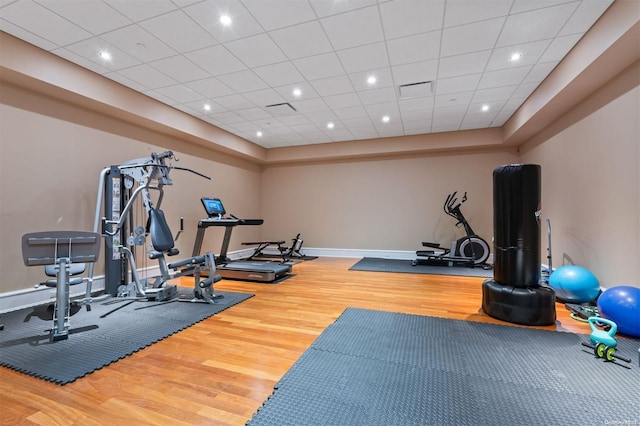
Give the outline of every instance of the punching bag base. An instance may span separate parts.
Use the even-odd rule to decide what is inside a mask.
[[[542,287],[531,288],[533,287],[522,288],[501,284],[493,280],[485,280],[482,285],[483,296],[482,307],[483,311],[494,318],[521,325],[542,326],[554,324],[556,319],[555,300],[555,295],[552,290]]]

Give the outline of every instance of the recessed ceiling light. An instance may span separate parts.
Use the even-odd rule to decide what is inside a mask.
[[[377,80],[375,76],[370,76],[367,78],[367,82],[370,86],[371,85],[375,84]]]
[[[203,108],[204,108],[205,111],[209,111],[211,110],[211,106],[209,104],[205,104]]]
[[[387,115],[386,115],[382,117],[382,121],[385,123],[389,122],[390,121],[390,117]]]
[[[329,122],[327,125],[327,126],[329,129],[333,129],[334,128],[334,124],[333,122]]]
[[[301,90],[296,88],[296,89],[293,90],[293,95],[297,97],[301,96]]]
[[[112,59],[112,55],[109,52],[105,51],[101,51],[99,54],[100,57],[104,60],[109,61]]]
[[[484,112],[488,111],[490,109],[489,105],[486,105],[486,104],[482,106],[481,110]]]
[[[227,15],[221,15],[219,19],[220,23],[225,26],[229,26],[232,22],[231,18]]]
[[[256,133],[257,137],[262,137],[263,134],[262,131],[257,131]]]
[[[514,53],[510,56],[510,61],[514,62],[518,61],[522,58],[522,54],[518,52]]]

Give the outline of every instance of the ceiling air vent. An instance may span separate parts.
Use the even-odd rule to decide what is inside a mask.
[[[265,108],[272,116],[276,117],[281,116],[285,116],[295,114],[297,111],[290,103],[286,102],[285,103],[281,103],[269,105],[268,104]]]
[[[399,94],[401,99],[420,97],[428,96],[432,95],[432,81],[422,81],[424,82],[419,82],[401,85],[399,87]]]

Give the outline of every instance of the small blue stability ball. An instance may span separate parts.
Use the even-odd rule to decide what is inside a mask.
[[[640,288],[628,286],[617,286],[606,289],[598,299],[597,304],[599,315],[616,323],[618,327],[618,331],[622,334],[635,337],[640,337]]]
[[[552,272],[549,278],[549,286],[554,290],[557,299],[565,303],[585,303],[590,302],[596,299],[600,292],[600,285],[598,280],[594,274],[585,268],[573,265],[566,265],[558,268]]]

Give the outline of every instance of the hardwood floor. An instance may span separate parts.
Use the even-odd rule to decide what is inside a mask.
[[[354,307],[502,324],[481,311],[481,278],[474,278],[347,271],[358,259],[320,258],[293,266],[295,276],[277,285],[222,280],[215,289],[253,293],[255,297],[66,386],[60,386],[0,367],[0,425],[148,425],[244,425],[272,392],[274,385],[324,329],[348,307]],[[544,329],[589,333],[589,325],[571,319],[563,306],[558,303],[556,324]],[[182,285],[192,285],[189,280],[183,279]]]

